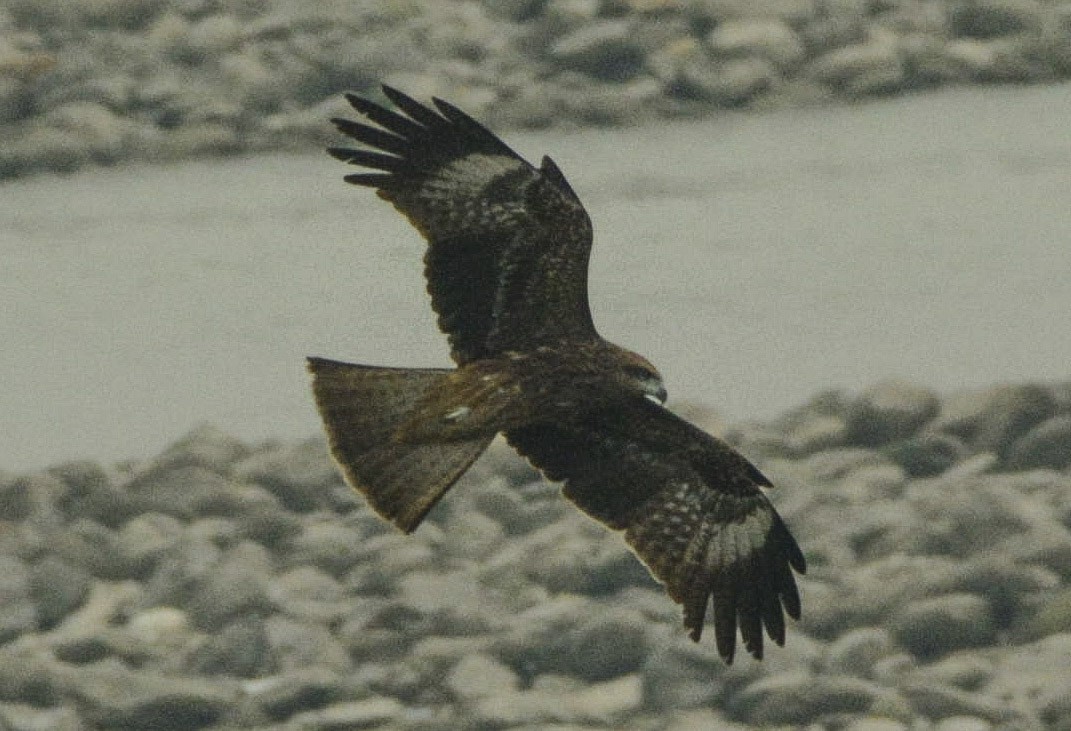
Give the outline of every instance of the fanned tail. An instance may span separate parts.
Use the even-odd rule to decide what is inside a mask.
[[[428,512],[487,447],[494,435],[482,435],[466,440],[437,443],[410,443],[397,440],[398,427],[405,423],[420,400],[431,390],[441,386],[451,371],[443,369],[410,369],[367,366],[309,357],[308,368],[313,377],[313,392],[328,438],[330,449],[347,482],[364,496],[377,513],[407,533],[415,529]]]

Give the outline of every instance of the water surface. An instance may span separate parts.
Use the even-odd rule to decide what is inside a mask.
[[[505,135],[530,160],[550,152],[576,187],[596,223],[591,292],[596,321],[605,336],[647,355],[662,369],[673,398],[705,402],[732,419],[768,418],[826,388],[857,389],[887,376],[905,378],[945,390],[1004,381],[1071,379],[1071,85],[953,90],[837,108],[819,108],[634,128]],[[209,421],[246,439],[307,437],[318,429],[302,365],[306,353],[386,365],[447,366],[447,349],[427,305],[421,269],[422,242],[401,217],[369,191],[342,184],[343,166],[324,155],[282,155],[88,171],[65,177],[41,177],[0,187],[0,468],[19,471],[78,456],[107,460],[150,455],[200,421]]]

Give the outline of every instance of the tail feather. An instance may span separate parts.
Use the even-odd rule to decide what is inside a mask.
[[[399,427],[405,423],[418,403],[430,390],[440,386],[451,371],[443,369],[410,369],[366,366],[308,357],[308,368],[313,377],[314,396],[327,433],[331,452],[349,484],[364,496],[375,511],[407,533],[415,529],[428,512],[487,447],[494,435],[480,435],[471,439],[444,443],[413,443],[399,441],[396,437]]]

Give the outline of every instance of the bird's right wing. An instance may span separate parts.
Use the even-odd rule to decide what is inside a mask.
[[[792,569],[802,574],[806,567],[804,556],[782,520],[759,487],[770,485],[758,470],[732,448],[655,404],[641,400],[605,410],[581,426],[539,424],[507,432],[508,441],[551,480],[565,481],[564,494],[582,510],[611,528],[625,531],[626,542],[684,610],[684,622],[694,640],[700,639],[708,606],[712,604],[717,650],[728,663],[733,659],[738,627],[746,649],[757,659],[763,656],[763,627],[771,640],[783,645],[785,634],[784,612],[797,619],[800,614],[800,600]]]

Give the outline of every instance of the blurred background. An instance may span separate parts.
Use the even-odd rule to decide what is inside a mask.
[[[1071,275],[1071,2],[1041,0],[0,0],[0,731],[469,730],[1071,731]],[[349,90],[378,99],[384,81],[422,100],[439,95],[480,118],[531,161],[550,153],[579,193],[596,225],[590,287],[595,320],[604,336],[650,357],[664,375],[673,407],[737,447],[778,486],[768,493],[808,556],[801,621],[789,623],[786,646],[726,667],[709,637],[692,644],[674,604],[614,534],[584,517],[501,443],[496,443],[411,536],[394,533],[343,483],[327,454],[303,369],[306,354],[392,367],[450,364],[425,295],[420,237],[387,203],[340,180],[349,170],[323,153]]]
[[[890,376],[945,390],[1016,379],[1065,379],[1071,348],[1063,323],[1071,298],[1068,267],[1071,86],[1071,5],[1027,0],[941,1],[804,0],[560,0],[271,2],[256,0],[7,0],[0,5],[0,245],[5,265],[0,270],[0,465],[22,470],[74,455],[110,459],[145,456],[203,420],[246,438],[293,437],[317,432],[301,359],[308,354],[395,365],[444,365],[446,350],[422,293],[420,237],[375,196],[340,183],[345,169],[320,151],[336,139],[328,117],[348,114],[343,90],[376,96],[383,81],[422,99],[439,94],[484,120],[529,158],[552,154],[579,190],[597,226],[591,287],[597,322],[607,337],[650,356],[665,374],[672,398],[712,406],[732,420],[770,417],[822,390],[858,388]]]

